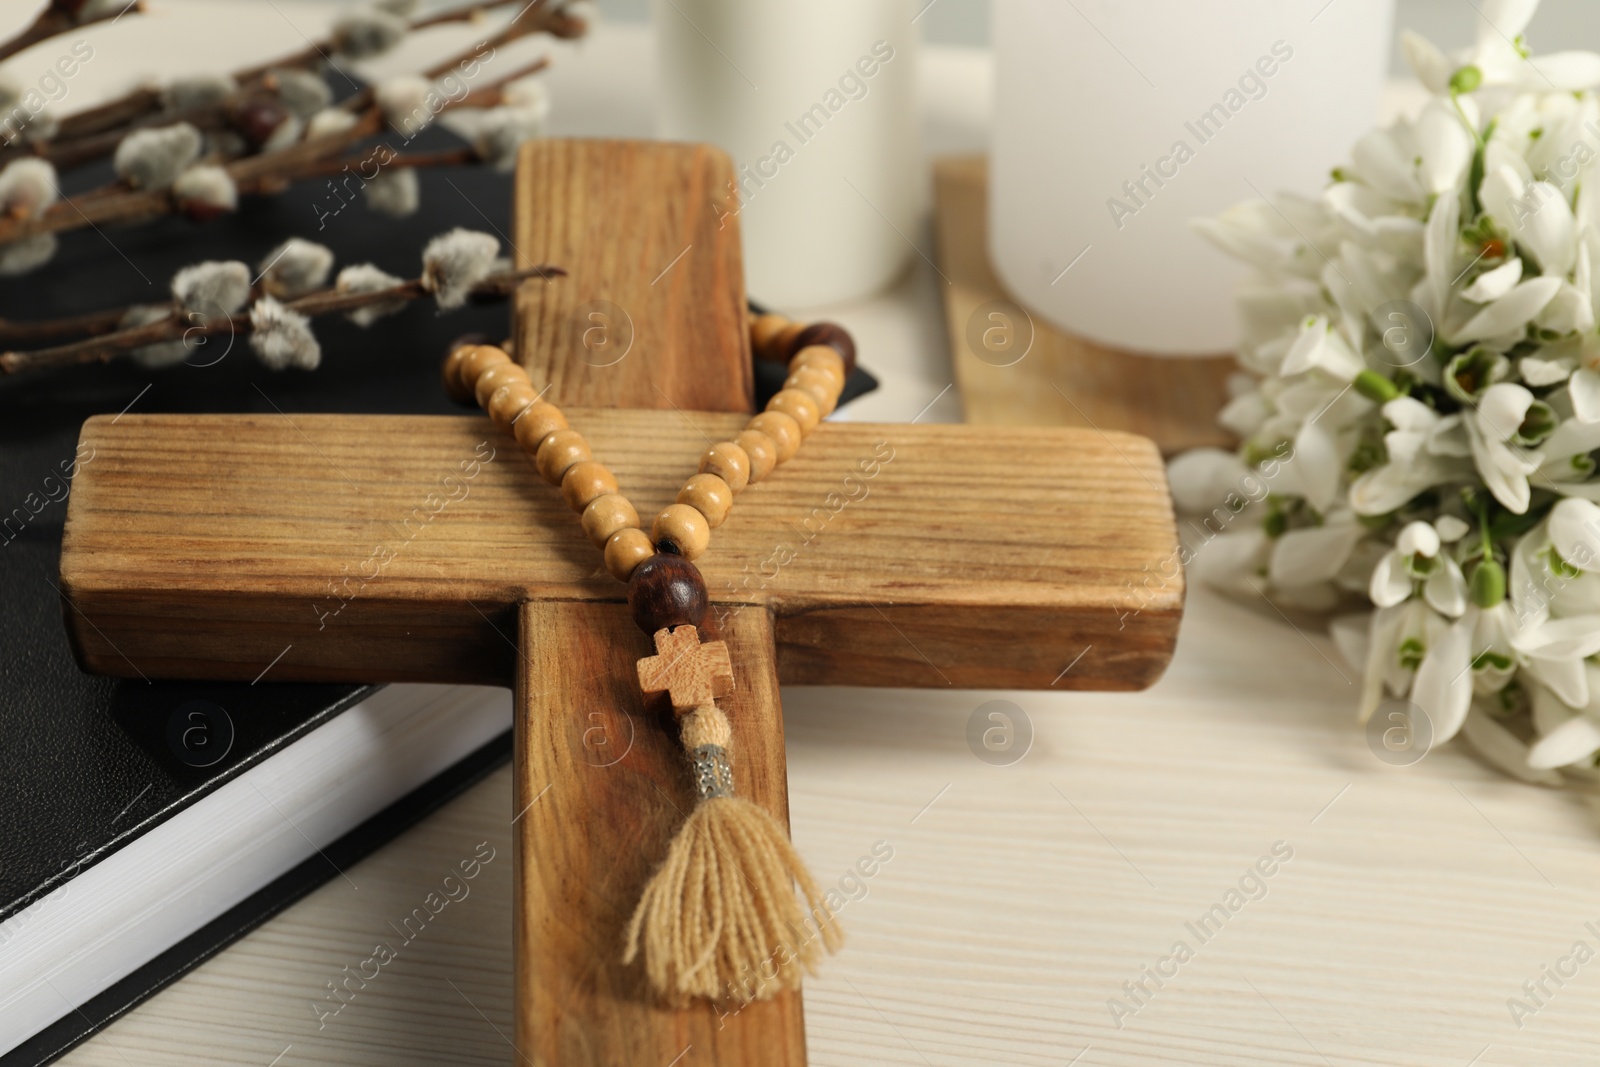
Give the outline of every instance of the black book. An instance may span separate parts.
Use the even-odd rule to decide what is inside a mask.
[[[510,750],[510,692],[459,687],[176,683],[155,679],[116,680],[84,674],[73,661],[63,626],[57,567],[80,426],[89,415],[119,412],[460,413],[441,393],[437,367],[452,338],[473,331],[502,339],[508,330],[509,306],[470,307],[443,316],[422,301],[364,331],[340,318],[316,322],[324,360],[316,372],[270,372],[240,342],[196,354],[187,365],[148,371],[125,359],[0,380],[0,771],[0,1065],[46,1063],[388,839],[505,760]],[[322,183],[303,183],[274,198],[245,198],[237,215],[202,226],[179,219],[66,234],[52,263],[26,276],[0,278],[0,318],[23,321],[167,298],[169,278],[182,266],[210,259],[240,259],[253,267],[290,235],[332,247],[337,267],[367,261],[400,276],[416,275],[426,240],[455,226],[509,234],[510,178],[479,167],[422,173],[422,209],[404,220],[374,214],[359,201],[343,206]],[[104,166],[66,174],[68,193],[109,180]],[[458,144],[443,130],[422,134],[422,148]]]

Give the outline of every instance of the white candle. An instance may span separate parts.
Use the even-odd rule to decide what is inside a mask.
[[[1024,304],[1065,330],[1108,345],[1153,353],[1203,355],[1231,349],[1235,338],[1233,288],[1243,269],[1196,235],[1188,222],[1253,197],[1291,191],[1317,196],[1359,135],[1375,121],[1389,53],[1393,0],[1073,0],[996,0],[993,11],[997,75],[990,213],[991,257],[1002,281]]]
[[[890,282],[905,265],[919,218],[923,177],[915,115],[916,31],[912,0],[814,0],[804,3],[769,0],[655,0],[653,7],[660,61],[659,132],[664,138],[713,142],[730,153],[736,168],[748,288],[754,297],[786,310],[866,296]]]

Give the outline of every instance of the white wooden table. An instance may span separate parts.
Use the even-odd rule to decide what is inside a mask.
[[[812,1064],[1223,1065],[1593,1065],[1600,1057],[1600,962],[1584,966],[1517,1027],[1506,1004],[1583,942],[1600,951],[1600,832],[1590,798],[1513,783],[1452,746],[1404,770],[1378,762],[1353,722],[1354,676],[1323,636],[1299,632],[1276,615],[1193,590],[1175,664],[1158,687],[1138,695],[793,689],[784,693],[794,836],[821,882],[846,889],[848,946],[806,990]],[[72,1067],[160,1064],[503,1064],[525,1062],[511,1047],[511,790],[505,769],[69,1054]],[[885,388],[859,405],[859,418],[910,419],[950,382],[936,305],[938,280],[919,258],[912,274],[886,297],[830,313],[852,327]],[[557,132],[648,134],[649,53],[641,30],[604,29],[552,71]],[[983,57],[927,51],[930,150],[981,147],[986,100]],[[448,905],[333,1016],[327,988],[360,965],[463,859],[494,850],[466,897]],[[1032,749],[1010,767],[980,762],[965,740],[972,710],[994,698],[1015,701],[1033,725]],[[207,7],[257,45],[290,48],[315,31],[326,10],[283,1]],[[1276,844],[1281,859],[1233,900],[1227,895]],[[1237,900],[1238,910],[1199,935],[1187,925]],[[945,393],[923,419],[958,418],[952,393]],[[875,849],[893,858],[851,874]],[[1171,954],[1181,940],[1193,955],[1181,964]]]

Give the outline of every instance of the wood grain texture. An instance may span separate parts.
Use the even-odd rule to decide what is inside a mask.
[[[682,714],[709,704],[730,691],[734,681],[731,656],[726,642],[703,639],[695,626],[687,626],[657,630],[654,636],[655,654],[639,659],[636,666],[639,687],[647,697],[665,693],[674,712]]]
[[[1035,731],[1028,755],[1007,768],[976,761],[965,737],[970,712],[992,694],[795,687],[782,693],[793,838],[824,888],[850,875],[851,900],[840,915],[850,940],[805,988],[807,1050],[812,1067],[1068,1067],[1156,1067],[1468,1067],[1586,1067],[1594,1063],[1600,976],[1592,960],[1519,1029],[1506,1006],[1521,990],[1600,924],[1600,808],[1594,796],[1515,783],[1453,742],[1406,769],[1379,762],[1353,717],[1355,675],[1320,631],[1296,632],[1269,608],[1250,609],[1202,587],[1192,590],[1175,661],[1160,684],[1142,693],[1010,693]],[[276,1067],[529,1067],[505,1042],[512,1034],[511,772],[508,768],[358,865],[329,882],[63,1058],[62,1067],[264,1067],[293,1044]],[[322,1029],[307,1005],[438,885],[439,876],[486,838],[499,850],[462,905],[452,904],[353,1005]],[[1204,946],[1187,930],[1281,838],[1296,855]],[[1106,1007],[1183,938],[1197,954],[1120,1028]],[[894,852],[868,879],[853,870],[880,840]]]
[[[1090,426],[1139,434],[1154,439],[1165,455],[1202,445],[1230,446],[1232,437],[1216,423],[1216,413],[1227,403],[1226,380],[1237,367],[1231,354],[1188,358],[1164,358],[1115,349],[1059,330],[1037,315],[1031,317],[1034,338],[1030,351],[1016,363],[1001,367],[979,358],[970,333],[975,319],[982,320],[977,330],[1007,322],[989,319],[984,306],[999,300],[1017,306],[989,266],[987,224],[988,168],[985,156],[961,156],[935,161],[934,176],[939,267],[952,284],[942,287],[952,357],[967,423],[990,425]],[[1094,270],[1093,252],[1072,270]],[[1070,273],[1059,284],[1070,284]]]
[[[82,433],[85,456],[69,505],[61,562],[68,627],[86,666],[122,676],[353,680],[504,681],[513,673],[514,606],[525,600],[619,602],[625,597],[557,492],[541,482],[516,444],[484,418],[366,417],[302,416],[129,416],[90,419]],[[783,681],[867,685],[1140,688],[1157,678],[1170,656],[1184,594],[1162,463],[1148,440],[1094,431],[826,423],[795,459],[743,493],[701,561],[716,620],[749,608],[774,611]],[[570,408],[569,413],[643,515],[667,505],[706,444],[736,431],[739,415]],[[1099,653],[1061,674],[1091,644]]]
[[[559,404],[749,412],[754,402],[741,248],[729,157],[715,147],[654,142],[542,139],[523,146],[516,177],[515,243],[519,267],[554,262],[566,268],[566,277],[522,288],[515,303],[517,354],[536,382],[551,385],[550,400]],[[615,351],[631,335],[625,357]]]
[[[539,1067],[658,1067],[675,1062],[800,1067],[806,1062],[800,992],[720,1010],[704,1002],[679,1011],[659,1008],[648,994],[641,964],[622,966],[623,931],[649,876],[696,799],[667,701],[642,698],[633,664],[652,647],[621,605],[547,602],[525,604],[520,613],[524,655],[518,672],[515,776],[518,854],[515,937],[518,993],[517,1047]],[[773,626],[765,610],[732,616],[717,636],[728,643],[737,667],[734,690],[719,700],[734,729],[734,776],[740,793],[788,824],[782,716],[772,653]]]

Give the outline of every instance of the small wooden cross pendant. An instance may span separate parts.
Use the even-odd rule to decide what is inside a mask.
[[[734,681],[728,647],[724,641],[701,642],[695,626],[681,625],[672,629],[663,628],[653,635],[657,654],[637,660],[637,670],[641,688],[648,695],[667,691],[675,713],[681,715],[733,692]]]

